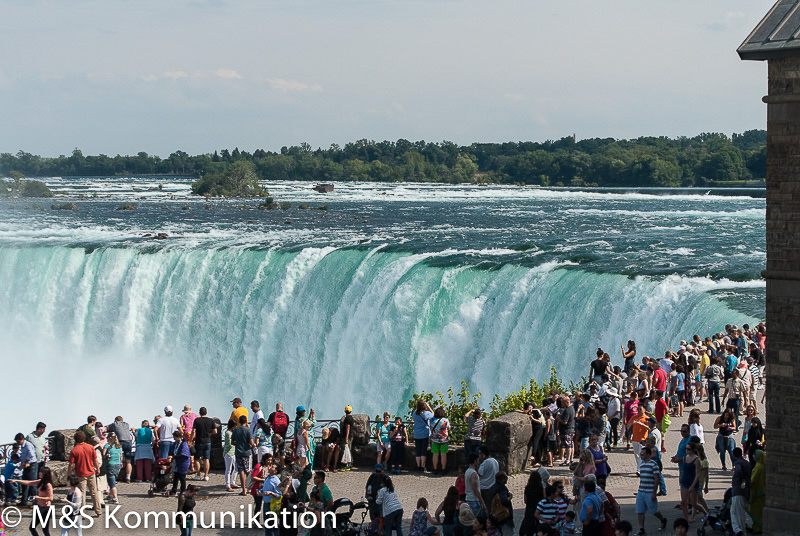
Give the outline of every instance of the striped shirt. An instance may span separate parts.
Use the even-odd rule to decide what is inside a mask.
[[[757,390],[759,386],[759,370],[757,366],[752,364],[749,368],[749,369],[753,377],[752,388],[752,390]]]
[[[546,522],[553,519],[553,523],[550,525],[554,525],[559,516],[559,505],[555,502],[551,502],[546,499],[542,499],[537,506],[537,510],[539,513],[541,518]]]
[[[562,498],[554,500],[558,508],[558,517],[559,521],[564,521],[566,518],[566,513],[569,507],[570,498],[565,492]]]
[[[641,493],[651,494],[655,492],[659,481],[659,469],[657,463],[650,459],[648,462],[643,462],[639,468],[640,476],[640,482],[638,491]]]

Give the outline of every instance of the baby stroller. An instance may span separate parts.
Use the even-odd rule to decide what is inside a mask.
[[[710,527],[713,531],[723,532],[725,536],[733,536],[733,528],[731,522],[731,516],[730,511],[732,499],[732,491],[730,488],[725,492],[722,505],[714,508],[710,509],[708,515],[705,517],[703,525],[697,529],[697,536],[706,536],[706,527]]]
[[[153,467],[153,472],[151,486],[148,492],[148,496],[151,497],[157,495],[169,496],[168,486],[172,483],[171,472],[171,463],[167,458],[162,458],[157,460]]]
[[[332,533],[337,536],[355,536],[364,533],[364,525],[368,509],[366,501],[355,503],[345,498],[341,498],[334,501],[333,505],[333,509],[336,519],[336,525]],[[353,522],[353,515],[360,509],[360,522]]]

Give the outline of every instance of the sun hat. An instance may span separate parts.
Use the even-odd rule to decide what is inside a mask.
[[[183,408],[183,413],[190,413],[192,410],[191,406],[187,404]]]
[[[471,527],[475,521],[475,516],[469,504],[463,501],[459,507],[459,511],[458,515],[459,521],[463,526],[467,526]]]
[[[613,387],[611,387],[606,390],[606,394],[609,396],[614,397],[619,397],[619,395],[617,389]]]

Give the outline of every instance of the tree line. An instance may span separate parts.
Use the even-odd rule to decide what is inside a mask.
[[[0,175],[20,174],[29,177],[62,176],[115,176],[161,174],[201,177],[208,175],[229,175],[236,162],[244,162],[259,180],[339,181],[346,180],[391,182],[406,181],[461,183],[472,182],[553,186],[705,186],[720,182],[760,179],[766,176],[766,130],[750,130],[740,134],[704,133],[694,137],[644,137],[628,140],[597,138],[576,141],[572,136],[540,142],[474,143],[464,147],[448,141],[434,142],[400,140],[378,142],[364,139],[346,144],[314,149],[307,143],[283,148],[278,152],[259,149],[253,152],[225,149],[209,154],[190,155],[183,151],[177,151],[164,158],[141,152],[132,156],[85,155],[77,148],[70,156],[44,157],[20,151],[15,154],[0,152]]]

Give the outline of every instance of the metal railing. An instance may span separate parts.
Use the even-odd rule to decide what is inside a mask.
[[[6,465],[14,452],[18,451],[16,442],[0,444],[0,474],[4,470]],[[52,440],[49,436],[47,439],[47,444],[45,447],[45,463],[50,461],[51,444]]]

